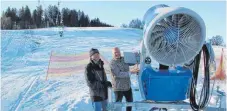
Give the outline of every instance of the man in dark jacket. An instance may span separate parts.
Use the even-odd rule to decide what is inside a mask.
[[[104,67],[104,63],[100,58],[99,51],[96,49],[94,49],[92,48],[89,53],[90,55],[90,61],[87,65],[85,71],[85,77],[87,84],[89,88],[90,95],[92,103],[93,106],[95,111],[106,111],[107,102],[108,96],[107,89],[108,87],[112,87],[111,82],[107,81],[107,79],[105,71],[103,65]]]

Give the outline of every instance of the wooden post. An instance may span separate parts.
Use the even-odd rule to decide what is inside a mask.
[[[52,50],[51,53],[50,58],[47,71],[46,80],[47,80],[49,72],[49,68],[52,55]]]

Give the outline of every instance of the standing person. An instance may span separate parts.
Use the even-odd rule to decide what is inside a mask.
[[[92,48],[89,53],[90,55],[90,61],[87,65],[85,69],[85,77],[87,84],[89,88],[90,96],[94,110],[97,111],[106,111],[107,102],[108,96],[107,89],[108,87],[112,87],[111,82],[107,81],[107,79],[105,71],[103,65],[104,67],[104,63],[100,58],[99,51],[96,49]]]
[[[137,68],[130,71],[129,68],[129,65],[124,62],[124,58],[122,57],[121,56],[120,49],[117,47],[116,47],[112,49],[113,58],[110,63],[111,74],[113,87],[116,102],[122,102],[123,96],[125,97],[127,102],[133,102],[133,98],[131,86],[130,76],[130,72],[132,73],[136,73],[139,72],[138,66]],[[128,107],[127,106],[126,111],[131,111],[132,109],[132,107]],[[120,109],[116,109],[116,110],[121,111],[121,107]]]

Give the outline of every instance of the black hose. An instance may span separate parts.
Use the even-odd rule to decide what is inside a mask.
[[[210,78],[209,65],[209,61],[210,57],[208,49],[205,44],[202,48],[202,49],[199,54],[195,57],[194,62],[192,65],[193,78],[191,82],[190,99],[190,105],[193,110],[196,111],[200,110],[205,108],[207,104],[209,99],[210,85]],[[198,76],[200,60],[201,58],[201,52],[203,52],[204,60],[204,72],[205,74],[204,81],[202,89],[199,103],[196,102],[197,97],[196,99],[195,95],[196,97],[196,88]]]

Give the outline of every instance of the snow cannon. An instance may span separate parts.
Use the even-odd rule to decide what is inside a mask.
[[[181,65],[190,61],[195,58],[195,56],[199,53],[202,48],[203,44],[205,43],[205,39],[206,33],[204,21],[202,19],[198,14],[191,10],[181,7],[175,8],[169,7],[165,5],[158,5],[149,9],[145,14],[143,19],[144,23],[144,40],[143,38],[144,47],[146,50],[148,55],[159,63],[168,66],[172,66]]]
[[[140,72],[138,77],[139,83],[139,87],[141,95],[144,100],[159,102],[172,102],[181,101],[189,99],[191,107],[195,110],[199,109],[203,109],[206,105],[208,101],[210,84],[209,78],[210,72],[214,65],[211,63],[214,63],[213,50],[210,43],[205,42],[206,35],[205,24],[202,18],[195,12],[189,9],[182,7],[177,7],[175,8],[160,4],[152,7],[145,13],[143,20],[144,25],[143,30],[143,39],[141,43],[140,56]],[[203,96],[198,104],[195,96],[196,92],[196,87],[199,69],[199,65],[202,60],[204,61],[204,86],[203,84],[204,92],[200,95]],[[129,60],[134,60],[129,57],[128,61]],[[200,58],[203,54],[203,59]]]

